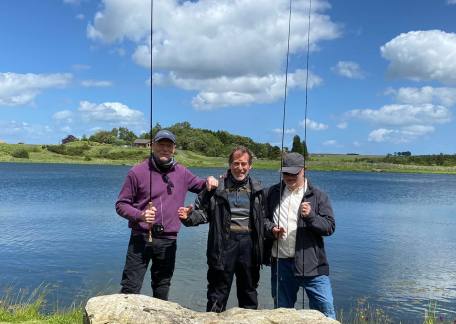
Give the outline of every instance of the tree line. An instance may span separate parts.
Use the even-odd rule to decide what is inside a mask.
[[[225,131],[214,131],[206,129],[193,128],[189,122],[181,122],[173,125],[167,128],[177,136],[177,148],[183,150],[187,150],[199,153],[208,156],[224,156],[228,155],[232,148],[238,145],[242,145],[248,147],[254,154],[257,158],[274,159],[279,159],[281,154],[281,148],[267,143],[257,143],[250,138],[245,136],[235,135]],[[131,146],[136,139],[150,139],[150,133],[144,133],[137,135],[132,131],[125,127],[118,127],[109,131],[105,130],[98,131],[89,137],[83,135],[80,140],[71,134],[62,140],[62,144],[79,140],[122,146],[127,145]],[[305,143],[301,141],[298,135],[293,138],[292,151],[307,155],[307,147]],[[158,122],[152,129],[152,137],[159,130],[163,128]],[[289,151],[286,146],[283,151]]]

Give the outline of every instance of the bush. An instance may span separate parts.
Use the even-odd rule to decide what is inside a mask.
[[[62,143],[61,145],[48,145],[47,148],[48,151],[58,154],[62,154],[63,156],[65,153],[65,147]]]
[[[20,158],[29,159],[29,152],[27,150],[23,149],[17,149],[11,153],[12,156],[16,158]]]

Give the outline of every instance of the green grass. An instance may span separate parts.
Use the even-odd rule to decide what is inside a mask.
[[[0,323],[18,323],[39,324],[43,323],[60,324],[82,323],[83,317],[82,308],[74,306],[66,309],[57,309],[49,314],[45,314],[43,311],[45,304],[46,287],[41,286],[29,294],[21,290],[15,295],[8,294],[0,300]]]
[[[15,296],[8,292],[0,301],[0,324],[5,323],[18,323],[39,324],[43,323],[60,324],[65,324],[82,323],[83,319],[83,305],[75,306],[65,309],[56,309],[50,313],[44,313],[43,309],[46,304],[46,287],[43,285],[35,289],[31,294],[21,289]],[[394,322],[383,309],[370,305],[365,298],[358,300],[356,305],[347,313],[340,311],[337,315],[337,320],[344,324],[389,324]],[[451,320],[437,313],[437,303],[431,301],[424,315],[423,324],[450,324],[455,323]]]
[[[115,165],[135,165],[149,156],[149,148],[139,148],[123,147],[92,142],[73,142],[66,145],[52,148],[55,152],[51,152],[43,145],[11,144],[0,144],[0,162],[39,163],[61,163],[84,164]],[[456,174],[456,166],[435,166],[396,164],[382,162],[383,156],[373,156],[330,154],[314,154],[306,162],[309,170],[328,171],[384,172],[417,173],[433,173]],[[190,151],[178,150],[176,154],[177,161],[188,167],[215,167],[224,168],[228,167],[227,157],[209,157]],[[267,169],[276,170],[280,168],[280,160],[255,159],[253,167],[257,169]],[[28,153],[29,158],[19,157],[14,157],[19,151]]]

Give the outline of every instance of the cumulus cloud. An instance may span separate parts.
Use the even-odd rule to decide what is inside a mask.
[[[346,121],[342,121],[344,122],[341,122],[337,124],[337,128],[342,129],[346,129],[348,127],[348,123]]]
[[[438,105],[428,104],[418,105],[396,104],[394,105],[387,105],[377,110],[371,109],[358,109],[350,111],[346,114],[350,118],[355,118],[368,121],[373,123],[387,125],[394,125],[398,126],[420,124],[424,124],[426,125],[438,123],[445,123],[451,121],[451,114],[447,107]]]
[[[137,45],[131,59],[138,64],[149,69],[152,55],[153,68],[174,81],[168,84],[186,89],[190,83],[195,83],[190,87],[198,93],[193,100],[193,105],[199,109],[209,109],[231,105],[240,105],[275,100],[279,97],[268,93],[282,73],[286,47],[288,20],[288,1],[250,0],[221,0],[217,1],[201,0],[196,2],[172,0],[154,2],[154,10],[160,14],[154,14],[154,32],[152,45],[150,34],[150,2],[141,0],[128,1],[118,0],[104,0],[102,10],[97,13],[92,23],[88,25],[87,33],[89,38],[107,43],[120,42],[127,40]],[[312,17],[311,50],[317,50],[319,42],[336,38],[341,34],[339,28],[324,12],[331,7],[326,0],[318,0],[312,4]],[[301,54],[307,49],[307,19],[308,1],[298,0],[294,2],[290,54]],[[268,86],[260,91],[255,87],[252,92],[245,89],[239,90],[237,83],[243,79],[271,79]],[[210,86],[214,80],[218,83],[225,83],[223,91],[212,91]],[[296,70],[289,74],[297,74]]]
[[[332,68],[332,71],[342,76],[353,79],[362,79],[365,77],[364,73],[361,68],[356,62],[348,61],[339,61],[336,66]]]
[[[447,4],[450,5],[455,5],[456,4],[456,0],[447,0]]]
[[[93,130],[107,129],[113,127],[127,127],[135,131],[141,130],[145,128],[147,123],[145,119],[144,115],[141,111],[131,108],[124,104],[117,102],[94,103],[87,101],[81,101],[76,109],[72,110],[64,110],[56,112],[52,117],[57,126],[61,129],[64,127],[72,126],[76,132],[82,133],[93,132]]]
[[[111,81],[99,80],[84,80],[80,83],[85,87],[108,87],[112,86],[113,83]]]
[[[189,90],[205,90],[200,92],[192,99],[192,105],[199,110],[210,110],[216,108],[232,105],[246,105],[254,103],[269,103],[283,97],[284,86],[285,82],[285,76],[280,74],[271,74],[263,76],[250,75],[235,77],[230,77],[222,76],[217,78],[203,79],[180,78],[171,72],[168,76],[158,74],[154,74],[153,79],[154,84],[161,85],[173,85],[182,89]],[[305,86],[306,74],[305,70],[298,70],[288,75],[288,89],[300,88],[303,89]],[[309,81],[308,86],[310,89],[322,83],[321,78],[309,72]]]
[[[322,144],[326,146],[336,146],[338,145],[337,141],[332,139],[333,140],[328,140],[323,142]]]
[[[299,123],[301,125],[299,126],[305,127],[306,123],[307,125],[308,129],[317,131],[326,130],[328,127],[328,125],[311,120],[307,118],[305,124],[304,120]]]
[[[433,126],[417,125],[412,125],[396,129],[392,129],[380,128],[375,130],[370,133],[368,137],[368,141],[373,142],[389,142],[397,144],[402,143],[407,143],[412,141],[421,136],[434,132],[435,128]]]
[[[69,110],[64,110],[56,113],[52,116],[53,119],[57,121],[62,121],[66,123],[72,123],[73,121],[73,112],[72,112]]]
[[[296,129],[292,128],[288,128],[290,129],[285,129],[284,133],[288,135],[293,134],[297,133],[296,132]],[[276,128],[272,130],[274,131],[273,132],[278,134],[282,134],[282,129],[280,128]]]
[[[15,138],[19,138],[19,141],[25,142],[26,138],[28,143],[32,140],[38,139],[43,136],[51,134],[53,130],[50,126],[38,124],[32,124],[25,122],[20,122],[13,120],[9,121],[0,121],[0,136],[7,138],[11,136]]]
[[[37,74],[29,73],[25,74],[9,73],[0,73],[0,106],[14,106],[27,104],[32,102],[37,95],[42,91],[48,88],[57,88],[65,86],[70,82],[72,78],[71,74]]]
[[[114,124],[119,125],[136,125],[144,122],[144,116],[142,112],[134,109],[129,108],[128,106],[118,102],[107,102],[99,104],[93,103],[86,101],[81,101],[78,109],[77,110],[80,114],[83,120],[87,122],[105,122]]]
[[[456,88],[442,87],[436,87],[426,86],[421,88],[409,87],[404,87],[397,90],[391,89],[387,90],[387,94],[393,95],[398,102],[403,103],[415,105],[430,103],[440,104],[447,107],[450,107],[456,104]]]
[[[439,124],[447,123],[451,121],[452,117],[450,110],[444,106],[431,104],[396,104],[394,105],[387,105],[377,110],[371,109],[362,109],[349,111],[345,116],[348,118],[358,119],[372,123],[380,127],[370,132],[368,136],[368,141],[380,143],[380,142],[403,143],[410,142],[422,136],[432,133],[435,129],[434,125]],[[416,96],[411,96],[410,101],[417,100]]]
[[[390,41],[381,47],[381,53],[384,58],[390,61],[388,71],[389,75],[395,78],[403,78],[416,81],[431,80],[438,81],[447,84],[456,84],[456,33],[449,33],[439,30],[430,30],[428,31],[413,31],[401,34]]]

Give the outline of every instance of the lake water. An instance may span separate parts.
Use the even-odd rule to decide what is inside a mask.
[[[435,175],[335,172],[309,172],[308,174],[311,181],[330,195],[336,215],[336,232],[326,240],[336,308],[346,313],[355,308],[358,300],[365,300],[373,307],[380,307],[395,321],[420,323],[430,302],[437,302],[437,314],[452,320],[456,319],[456,175]],[[0,295],[16,295],[19,290],[26,294],[41,285],[46,286],[49,305],[63,307],[91,296],[118,291],[129,234],[126,221],[115,213],[114,204],[129,166],[104,166],[0,163]],[[194,310],[204,310],[206,301],[206,260],[205,256],[207,225],[194,228],[183,228],[179,235],[176,268],[169,299]],[[261,308],[273,308],[270,294],[270,268],[264,268],[261,273],[259,299]],[[252,173],[267,186],[278,181],[278,172],[253,170]],[[222,174],[222,169],[194,169],[193,173],[202,176]],[[143,293],[150,294],[151,290],[146,276]],[[230,306],[236,305],[235,291],[231,290]],[[187,195],[188,204],[194,199],[194,195]]]

